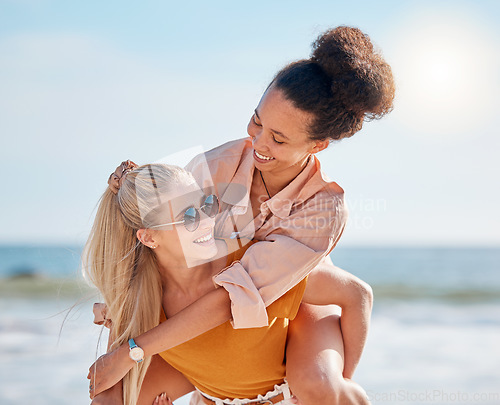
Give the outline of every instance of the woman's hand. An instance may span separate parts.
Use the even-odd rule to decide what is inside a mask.
[[[103,325],[108,328],[111,328],[112,324],[112,322],[110,318],[109,319],[107,315],[108,310],[107,305],[104,303],[94,303],[93,307],[94,319],[94,324],[99,325]]]
[[[123,345],[115,350],[98,358],[96,362],[90,367],[88,376],[86,377],[90,380],[89,389],[89,394],[91,399],[102,392],[110,388],[120,381],[136,363],[127,355],[129,350],[127,345]]]

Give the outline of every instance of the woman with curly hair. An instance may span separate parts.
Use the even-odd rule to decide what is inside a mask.
[[[242,256],[213,277],[214,284],[222,287],[209,292],[153,329],[139,335],[131,336],[147,357],[162,353],[231,319],[234,328],[266,327],[269,323],[269,307],[307,278],[307,288],[317,292],[307,301],[318,305],[335,303],[343,309],[341,318],[332,308],[303,305],[290,327],[286,352],[286,375],[292,391],[303,404],[367,403],[366,396],[361,388],[350,380],[361,355],[369,324],[372,296],[370,287],[355,277],[333,266],[328,256],[342,234],[347,217],[342,189],[323,175],[315,154],[329,146],[330,142],[349,137],[360,130],[365,120],[378,119],[392,110],[395,89],[390,67],[374,48],[368,36],[356,28],[338,27],[322,34],[313,45],[312,57],[289,64],[277,74],[265,92],[248,125],[249,138],[227,143],[206,153],[201,160],[207,163],[223,210],[216,224],[216,234],[222,237],[239,239],[250,235],[261,242],[253,244]],[[129,358],[129,346],[123,343],[91,366],[91,396],[97,394],[119,382],[135,365]],[[201,185],[207,185],[199,158],[187,165]],[[215,396],[202,393],[196,397],[199,403],[216,403]],[[236,199],[231,187],[235,184],[245,186],[248,192]],[[173,399],[172,388],[163,385],[158,392],[166,391]],[[221,366],[232,359],[220,358]]]

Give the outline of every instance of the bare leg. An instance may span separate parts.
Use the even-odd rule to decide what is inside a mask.
[[[194,390],[193,385],[188,381],[184,375],[175,369],[158,355],[153,356],[141,389],[137,405],[167,405],[169,401],[173,401]],[[96,396],[92,402],[92,405],[123,405],[122,388],[122,382]],[[166,394],[162,398],[161,394]]]
[[[187,380],[185,376],[160,357],[159,355],[155,355],[147,372],[141,389],[137,405],[152,405],[156,398],[164,392],[171,402],[194,390],[193,385]]]
[[[344,362],[343,357],[343,343],[340,325],[340,310],[334,306],[316,306],[303,303],[296,318],[290,324],[287,347],[287,377],[291,390],[303,405],[329,404],[350,405],[369,404],[366,394],[360,386],[352,381],[344,378],[342,374]]]
[[[122,390],[122,382],[120,381],[119,383],[107,390],[99,394],[92,400],[91,405],[123,405]]]

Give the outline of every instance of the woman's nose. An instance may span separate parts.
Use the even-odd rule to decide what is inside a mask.
[[[262,129],[256,125],[253,121],[253,116],[247,126],[247,132],[251,139],[252,139],[252,143],[256,142],[260,136],[262,132]]]
[[[260,148],[264,147],[263,142],[262,130],[258,129],[259,130],[254,129],[250,131],[248,131],[248,132],[252,140],[252,144],[254,147],[254,149]]]

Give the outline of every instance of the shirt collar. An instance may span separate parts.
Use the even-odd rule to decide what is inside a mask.
[[[308,183],[313,176],[314,176],[318,169],[314,155],[311,155],[311,157],[302,171],[283,189],[264,203],[274,215],[280,218],[284,218],[290,215],[290,212],[293,205],[305,198],[300,195],[305,193],[308,197],[313,194],[311,191],[306,191],[310,188]]]
[[[255,165],[254,167],[253,148],[245,148],[243,152],[241,160],[235,173],[229,184],[226,188],[221,198],[221,201],[233,206],[240,207],[246,211],[246,209],[250,203],[250,197],[249,192],[251,189]]]

